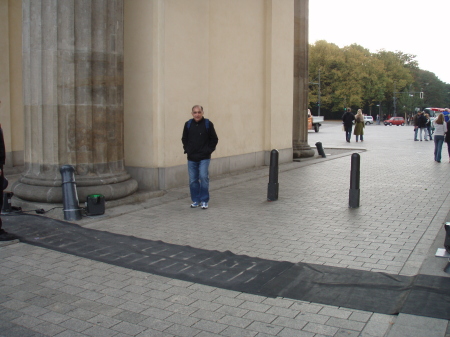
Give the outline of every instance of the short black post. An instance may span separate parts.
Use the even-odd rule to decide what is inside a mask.
[[[317,142],[315,145],[317,149],[319,155],[320,155],[324,158],[326,158],[326,155],[323,149],[322,144],[321,142]]]
[[[360,201],[360,155],[357,153],[353,153],[351,159],[351,168],[350,179],[349,202],[349,208],[358,208]]]
[[[82,217],[77,194],[75,178],[75,170],[73,166],[69,165],[65,165],[60,168],[60,172],[62,177],[63,203],[64,219],[69,221],[74,220],[80,220]]]
[[[269,180],[268,187],[267,200],[270,201],[274,201],[278,200],[279,185],[278,182],[278,160],[279,154],[278,150],[274,149],[271,152],[270,157],[270,161]]]

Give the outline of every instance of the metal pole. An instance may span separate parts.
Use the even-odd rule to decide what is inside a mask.
[[[274,149],[271,151],[270,158],[269,180],[268,187],[267,200],[270,201],[274,201],[278,200],[279,185],[278,182],[278,160],[279,154],[278,150]]]
[[[349,201],[349,208],[358,208],[360,201],[360,155],[356,153],[353,153],[351,159],[351,171],[350,178]]]
[[[323,149],[322,143],[320,142],[316,142],[315,146],[316,146],[319,156],[320,155],[324,158],[326,158],[326,155]]]
[[[69,165],[63,165],[60,169],[62,179],[63,199],[63,205],[64,219],[69,221],[74,220],[81,220],[82,216],[77,194],[75,178],[75,170],[73,166]]]

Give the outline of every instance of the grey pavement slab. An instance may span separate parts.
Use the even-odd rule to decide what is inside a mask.
[[[227,177],[213,186],[210,210],[188,209],[189,200],[176,191],[177,197],[170,198],[171,190],[165,196],[166,202],[149,201],[129,208],[131,213],[126,212],[127,205],[109,213],[122,215],[80,221],[85,227],[210,250],[224,251],[277,261],[301,262],[406,276],[413,276],[426,269],[422,265],[435,256],[430,247],[444,238],[437,237],[450,208],[448,171],[450,167],[444,151],[444,161],[439,164],[433,161],[433,144],[429,142],[412,142],[412,127],[367,126],[364,143],[346,143],[338,123],[325,124],[319,133],[310,133],[310,145],[321,140],[326,151],[339,153],[284,166],[280,175],[280,199],[276,202],[266,203],[267,175],[266,170],[247,173],[241,177]],[[176,304],[179,299],[170,290],[171,279],[114,266],[84,258],[71,259],[67,254],[19,243],[0,248],[0,288],[7,300],[0,303],[0,314],[22,324],[23,310],[32,305],[48,310],[34,319],[51,312],[67,316],[67,321],[56,315],[48,315],[34,330],[17,323],[7,331],[32,331],[37,334],[82,335],[134,335],[175,336],[184,335],[261,336],[275,333],[280,336],[346,335],[351,336],[409,336],[411,324],[400,315],[385,315],[294,300],[264,298],[261,302],[271,306],[265,312],[257,311],[249,298],[239,300],[240,292],[209,287],[203,288],[192,282],[178,281],[193,292],[183,294],[186,306],[197,310],[186,310],[187,320],[182,321],[160,301]],[[360,150],[361,160],[361,206],[357,209],[348,209],[349,172],[350,168],[349,154]],[[111,306],[101,299],[106,295],[149,306],[138,314],[149,317],[136,323],[128,321],[130,309]],[[117,328],[76,324],[71,319],[87,322],[100,314],[118,320]],[[422,325],[432,324],[436,336],[445,336],[448,320],[420,317]],[[100,276],[105,281],[99,284],[84,267],[111,272]],[[218,315],[206,315],[195,305],[196,301],[211,302],[210,310]],[[57,310],[58,302],[75,306],[72,311]],[[22,300],[8,296],[20,291],[30,292]],[[147,292],[134,292],[136,286],[148,288]],[[64,285],[52,290],[53,280]],[[136,325],[137,329],[129,329],[121,322]],[[64,300],[64,294],[71,297],[71,303]],[[436,269],[447,262],[440,259]],[[44,279],[35,284],[35,275]],[[194,322],[189,327],[179,323]],[[93,295],[89,299],[78,294]],[[115,289],[126,292],[114,294]],[[215,322],[223,314],[228,315]],[[420,316],[412,316],[412,322]],[[203,293],[206,300],[199,299]]]

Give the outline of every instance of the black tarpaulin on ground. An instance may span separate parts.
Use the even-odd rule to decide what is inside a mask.
[[[401,311],[403,313],[421,316],[431,317],[449,320],[450,318],[450,278],[427,275],[417,275],[414,279],[414,284],[409,294]]]
[[[150,240],[80,227],[78,225],[34,215],[12,215],[3,217],[5,230],[18,236],[22,242],[114,265],[168,277],[222,288],[272,297],[276,296],[385,314],[393,314],[404,313],[446,319],[450,319],[450,278],[421,275],[411,277],[311,264],[274,261],[225,252],[213,251]]]
[[[272,296],[294,298],[319,303],[387,314],[398,314],[411,288],[413,277],[394,275],[319,265],[299,263],[263,286],[260,292]]]
[[[182,280],[223,288],[250,293],[257,293],[264,284],[292,266],[292,263],[267,260],[234,254],[228,251],[222,252],[171,244],[160,241],[155,241],[97,230],[84,228],[77,225],[43,217],[31,215],[25,216],[16,215],[3,217],[6,230],[18,236],[22,242],[118,266]]]

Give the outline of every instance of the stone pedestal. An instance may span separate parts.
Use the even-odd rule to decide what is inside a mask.
[[[293,154],[294,158],[309,157],[313,156],[315,152],[308,144],[308,123],[307,119],[308,99],[308,46],[308,16],[309,0],[295,0],[294,5],[295,28],[294,37],[294,100],[293,123]]]
[[[131,178],[124,168],[123,105],[123,0],[71,0],[61,1],[39,0],[23,0],[23,73],[25,140],[25,169],[22,177],[13,187],[14,194],[22,199],[39,202],[62,203],[61,177],[59,171],[60,166],[69,164],[75,167],[77,188],[80,201],[84,201],[88,194],[103,194],[106,200],[119,199],[137,191],[137,182]]]

